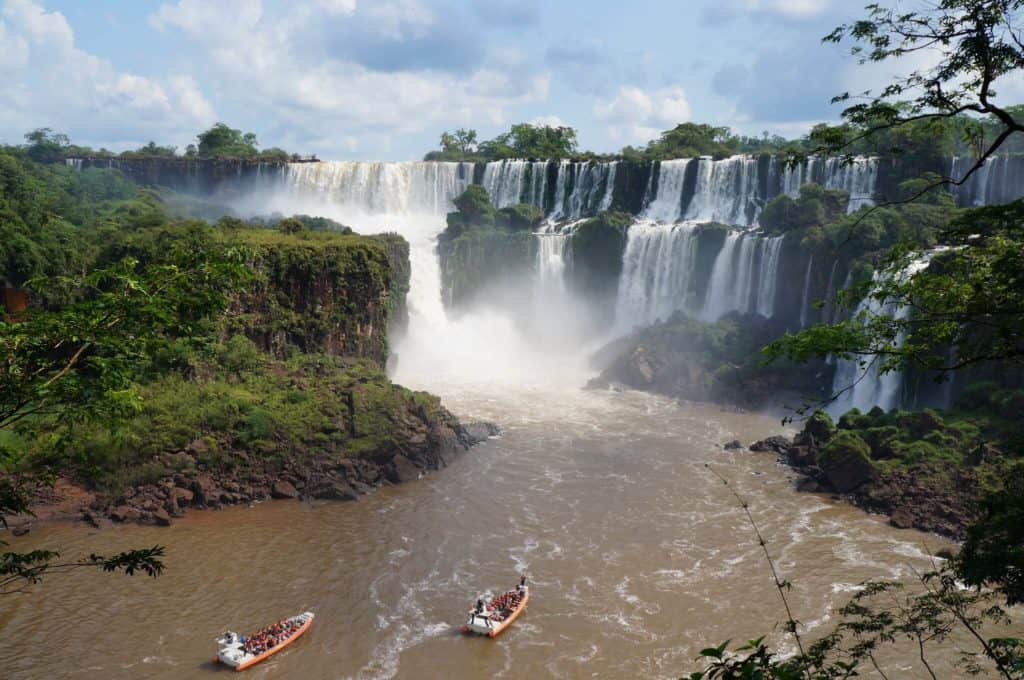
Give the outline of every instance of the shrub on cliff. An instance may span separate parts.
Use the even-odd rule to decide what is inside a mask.
[[[496,215],[496,224],[515,231],[531,231],[537,228],[544,218],[543,210],[533,205],[521,203],[499,209]]]
[[[495,210],[486,188],[477,184],[471,184],[464,192],[454,199],[453,203],[466,224],[477,225],[485,225],[493,223]]]

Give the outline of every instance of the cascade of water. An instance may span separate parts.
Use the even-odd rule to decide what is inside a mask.
[[[762,265],[765,261],[764,250],[767,240],[753,235],[734,232],[728,235],[722,249],[716,258],[708,286],[701,318],[712,322],[731,312],[747,313],[754,310],[758,292],[752,284],[760,281],[760,276],[755,278],[754,271],[756,259],[754,255],[760,251]]]
[[[341,162],[297,163],[289,164],[286,177],[291,200],[322,202],[325,207],[350,213],[359,212],[366,214],[423,214],[442,215],[452,209],[452,202],[471,182],[473,164],[467,163],[402,162]]]
[[[707,158],[700,158],[697,174],[697,180],[694,195],[684,215],[684,219],[705,222],[713,221],[742,226],[749,226],[755,223],[763,203],[763,197],[758,197],[758,158],[751,156],[739,155],[718,161]]]
[[[771,318],[774,314],[776,285],[778,277],[778,268],[782,243],[784,236],[761,239],[762,250],[757,291],[757,313],[767,318]]]
[[[619,285],[616,309],[616,325],[621,333],[639,325],[648,325],[659,319],[665,319],[675,310],[692,311],[692,275],[696,265],[698,239],[694,224],[661,225],[648,222],[638,222],[630,226]]]
[[[845,164],[841,158],[828,158],[824,160],[825,187],[829,189],[844,189],[849,193],[848,212],[854,212],[863,206],[874,205],[873,197],[877,183],[878,165],[878,159],[873,157],[855,157],[851,163]]]
[[[560,161],[559,165],[554,198],[554,206],[550,216],[553,219],[567,219],[574,220],[607,209],[611,202],[617,162],[605,163]]]
[[[673,223],[680,219],[682,207],[682,194],[687,168],[693,159],[680,159],[660,162],[657,187],[651,201],[647,205],[643,215],[645,219],[663,223]]]
[[[536,265],[538,277],[537,282],[537,291],[540,296],[547,299],[564,297],[566,288],[564,276],[566,266],[565,257],[568,235],[554,230],[550,225],[535,234],[538,240]]]
[[[844,159],[832,157],[821,159],[811,156],[805,161],[794,166],[787,166],[783,171],[781,192],[795,199],[799,196],[801,186],[813,182],[820,184],[829,189],[843,189],[849,193],[848,212],[853,212],[865,205],[872,205],[878,177],[878,158],[858,156],[849,163],[845,163]]]
[[[809,298],[811,278],[813,263],[813,254],[809,259],[806,271],[801,302],[800,328],[805,328],[807,324],[807,316],[809,304]]]
[[[1024,156],[1004,156],[990,158],[968,178],[964,184],[950,187],[958,204],[965,207],[1008,203],[1024,197]],[[971,158],[952,157],[950,177],[959,180],[973,165],[975,161]]]
[[[604,184],[604,193],[597,211],[605,211],[610,209],[613,200],[616,175],[618,166],[618,161],[614,161],[607,165],[606,177]]]
[[[876,406],[888,411],[901,405],[900,401],[902,381],[902,372],[894,369],[882,375],[881,368],[883,357],[876,355],[868,358],[864,367],[859,361],[851,359],[838,359],[833,385],[833,394],[841,393],[828,409],[833,416],[837,417],[853,408],[857,408],[865,412]],[[854,318],[864,313],[866,323],[876,316],[889,316],[895,319],[907,319],[911,311],[910,307],[899,305],[895,302],[868,295],[855,309]],[[925,256],[911,264],[898,275],[901,279],[906,280],[927,266],[931,256]],[[883,280],[884,273],[876,272],[873,279],[876,284]],[[896,338],[896,345],[902,345],[905,339],[905,333]]]
[[[825,323],[834,323],[833,315],[835,310],[834,298],[835,296],[834,283],[835,275],[839,261],[837,258],[833,263],[828,280],[826,291],[826,296],[822,313],[822,321]]]
[[[735,267],[734,263],[736,247],[740,239],[740,233],[733,232],[728,235],[722,249],[717,255],[707,289],[701,317],[708,321],[715,321],[728,311],[731,300],[732,287],[735,280]]]

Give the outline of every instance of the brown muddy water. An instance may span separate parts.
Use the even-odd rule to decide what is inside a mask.
[[[193,512],[170,528],[121,527],[99,531],[52,525],[13,542],[14,549],[59,548],[68,556],[158,544],[167,546],[167,574],[157,579],[86,573],[52,577],[29,592],[0,600],[0,676],[7,678],[210,678],[226,671],[212,664],[215,637],[229,627],[245,631],[307,609],[317,612],[316,624],[301,641],[246,674],[251,678],[598,678],[679,677],[697,668],[693,660],[703,646],[768,634],[785,643],[778,626],[785,616],[754,536],[733,498],[704,466],[708,462],[746,497],[785,578],[795,582],[790,603],[812,637],[834,624],[833,612],[865,578],[910,578],[944,542],[933,536],[890,528],[883,520],[824,497],[793,492],[791,475],[768,454],[722,451],[722,443],[737,437],[745,443],[780,431],[777,418],[724,412],[714,406],[682,405],[644,394],[522,388],[488,392],[465,387],[442,392],[455,413],[500,422],[505,433],[460,458],[452,467],[414,483],[388,488],[353,503],[280,501],[217,512]],[[528,573],[534,586],[528,611],[497,641],[457,634],[464,613],[479,593],[512,587],[521,571]],[[910,653],[891,660],[892,677],[920,676]]]

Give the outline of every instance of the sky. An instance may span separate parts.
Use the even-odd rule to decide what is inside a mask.
[[[581,148],[602,152],[643,144],[682,121],[707,122],[756,136],[764,130],[794,138],[822,120],[836,120],[840,110],[828,101],[839,92],[877,87],[891,76],[884,67],[859,65],[844,47],[820,42],[838,24],[863,17],[863,0],[553,0],[0,0],[0,143],[20,143],[25,131],[44,126],[70,134],[72,142],[119,151],[153,141],[182,148],[217,120],[256,134],[260,144],[327,159],[412,160],[437,147],[440,132],[466,126],[488,139],[518,122],[575,126]]]

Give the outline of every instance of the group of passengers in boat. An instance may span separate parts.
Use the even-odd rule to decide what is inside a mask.
[[[262,629],[243,640],[246,654],[258,655],[281,644],[300,626],[299,622],[290,619]]]
[[[526,576],[523,575],[515,591],[506,592],[493,599],[486,607],[482,599],[477,600],[474,615],[486,617],[493,621],[502,621],[513,611],[517,608],[524,598],[526,590]]]

